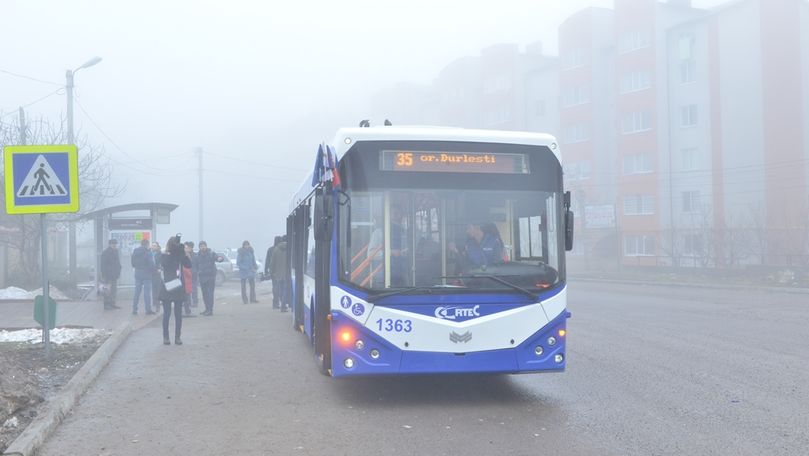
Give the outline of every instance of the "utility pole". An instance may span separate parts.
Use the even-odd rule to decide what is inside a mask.
[[[199,235],[198,241],[205,240],[203,232],[203,223],[204,225],[203,211],[203,149],[199,146],[196,151],[198,155],[198,218],[198,237]]]
[[[67,138],[69,144],[75,144],[74,134],[73,105],[74,71],[70,70],[66,70],[66,87],[67,109],[67,121],[68,125]],[[76,284],[77,280],[77,267],[76,228],[76,222],[72,220],[68,224],[69,232],[68,247],[69,251],[68,253],[69,263],[68,267],[69,273],[69,280],[71,284]]]
[[[27,129],[25,117],[25,113],[23,107],[19,107],[19,127],[20,141],[20,145],[27,145]]]

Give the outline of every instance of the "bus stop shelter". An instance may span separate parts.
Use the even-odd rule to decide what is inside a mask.
[[[158,240],[158,225],[170,224],[170,214],[179,206],[175,204],[151,202],[147,203],[134,203],[115,206],[101,209],[83,215],[75,221],[94,221],[94,233],[93,237],[95,265],[94,272],[94,290],[98,290],[100,281],[100,265],[101,253],[107,247],[109,239],[117,239],[120,253],[122,269],[119,284],[126,286],[134,284],[134,276],[130,261],[132,250],[140,245],[141,240]],[[71,270],[75,270],[75,254],[71,254]],[[75,250],[75,244],[70,247]]]

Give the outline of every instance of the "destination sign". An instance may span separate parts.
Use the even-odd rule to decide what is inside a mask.
[[[438,172],[447,173],[486,173],[509,174],[529,174],[528,157],[524,154],[473,152],[419,151],[391,150],[382,150],[380,160],[380,170],[385,171]]]

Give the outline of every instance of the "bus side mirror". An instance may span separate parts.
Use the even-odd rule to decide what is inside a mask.
[[[574,229],[574,214],[571,210],[567,209],[565,212],[565,247],[566,251],[570,251],[573,249]]]
[[[570,252],[573,248],[574,230],[574,213],[570,210],[571,204],[571,194],[568,190],[564,195],[563,205],[565,210],[564,214],[565,228],[565,250]]]
[[[313,220],[315,239],[319,241],[330,241],[332,236],[334,216],[331,191],[321,188],[316,191],[315,199],[314,220]]]

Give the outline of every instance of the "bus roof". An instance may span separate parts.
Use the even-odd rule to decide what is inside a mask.
[[[561,163],[561,157],[557,142],[554,136],[548,134],[532,132],[493,130],[469,129],[454,127],[420,126],[379,126],[377,127],[356,127],[339,129],[331,143],[338,158],[342,159],[347,150],[351,148],[355,143],[365,141],[444,141],[532,145],[549,147]],[[308,173],[292,200],[290,206],[290,212],[313,192],[312,180],[312,173]],[[313,153],[317,147],[312,147]]]
[[[470,129],[450,127],[416,126],[378,126],[380,127],[354,128],[343,128],[338,131],[332,143],[338,158],[342,158],[346,151],[356,142],[367,141],[446,141],[534,145],[551,147],[556,157],[560,159],[558,148],[550,146],[557,143],[555,138],[549,134],[530,132]]]

